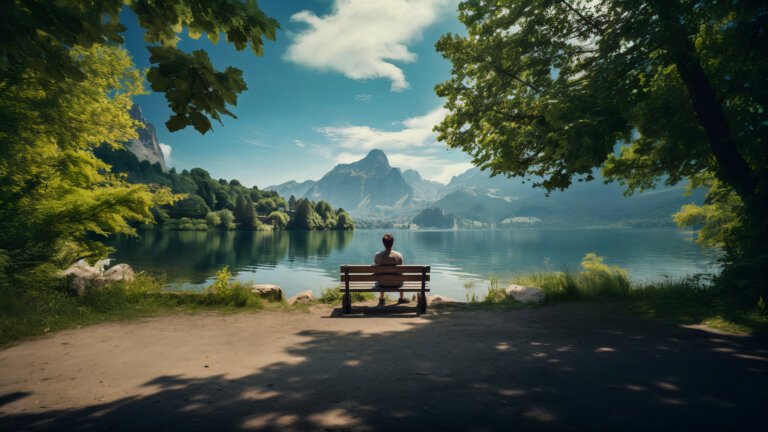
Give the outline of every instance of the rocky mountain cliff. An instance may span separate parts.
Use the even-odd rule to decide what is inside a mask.
[[[132,118],[142,123],[144,127],[137,130],[138,134],[137,138],[124,144],[125,149],[136,155],[140,161],[147,160],[150,164],[159,163],[164,172],[167,170],[165,160],[156,135],[156,130],[153,124],[146,120],[143,116],[141,108],[138,104],[134,104],[131,109],[130,113]]]
[[[435,201],[443,196],[446,189],[446,185],[433,181],[422,178],[418,171],[411,169],[402,172],[402,175],[406,183],[412,188],[415,204],[435,202]]]
[[[322,200],[328,201],[335,207],[342,207],[351,212],[354,216],[377,215],[389,213],[400,209],[412,207],[413,203],[413,190],[406,182],[399,168],[392,167],[383,151],[375,149],[370,151],[366,157],[354,163],[337,165],[305,193],[305,197],[315,201]]]

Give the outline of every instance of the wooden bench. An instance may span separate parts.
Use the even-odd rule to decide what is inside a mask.
[[[351,312],[351,292],[418,292],[417,311],[420,315],[425,313],[427,308],[426,293],[430,291],[428,285],[430,278],[430,266],[412,265],[386,266],[366,265],[341,265],[340,270],[340,278],[343,285],[339,288],[343,294],[342,307],[343,313],[347,314]],[[379,286],[376,282],[385,282],[389,284],[398,283],[402,286]]]

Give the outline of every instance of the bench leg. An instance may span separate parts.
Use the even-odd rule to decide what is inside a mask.
[[[347,314],[351,313],[351,297],[349,292],[345,292],[343,296],[342,303],[342,307],[344,315],[345,314]]]
[[[426,313],[427,307],[427,302],[425,294],[418,294],[417,310],[419,314],[423,314]]]

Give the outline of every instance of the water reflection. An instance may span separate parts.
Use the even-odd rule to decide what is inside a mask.
[[[633,279],[652,280],[665,276],[678,277],[686,274],[713,271],[711,264],[717,259],[712,253],[702,252],[692,241],[692,232],[670,229],[645,229],[641,230],[591,230],[449,231],[394,231],[396,241],[395,248],[403,253],[407,263],[430,264],[433,270],[433,290],[462,299],[464,295],[463,284],[468,280],[484,281],[492,274],[504,278],[516,273],[541,270],[577,269],[585,252],[594,252],[607,257],[609,263],[628,268]],[[238,279],[279,284],[289,294],[306,289],[319,290],[336,284],[339,265],[371,262],[373,254],[381,249],[382,230],[359,231],[295,232],[187,232],[147,231],[138,238],[117,238],[111,244],[118,250],[114,255],[117,261],[129,263],[139,270],[165,274],[172,289],[202,289],[216,270],[227,264]]]

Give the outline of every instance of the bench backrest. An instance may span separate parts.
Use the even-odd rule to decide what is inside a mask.
[[[383,266],[373,265],[342,265],[340,268],[340,276],[341,282],[375,282],[386,281],[387,283],[398,282],[419,282],[423,281],[428,282],[430,279],[430,266],[416,265]]]

